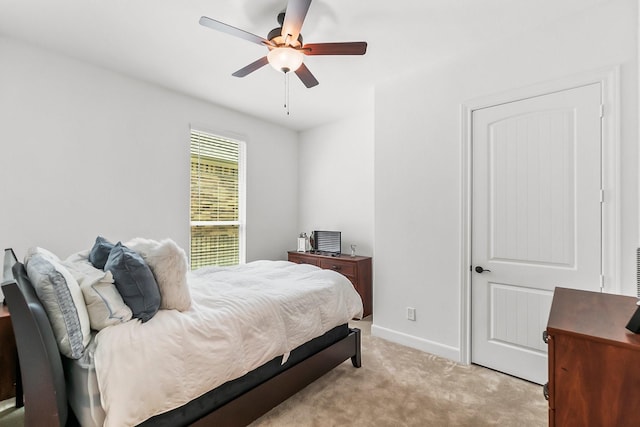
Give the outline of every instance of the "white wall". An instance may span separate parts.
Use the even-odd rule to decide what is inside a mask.
[[[297,230],[297,133],[293,131],[62,56],[4,38],[0,38],[0,201],[0,246],[14,248],[20,258],[29,246],[38,245],[49,249],[63,257],[75,251],[91,247],[98,233],[112,240],[125,240],[138,236],[160,239],[170,237],[187,250],[189,239],[189,124],[247,140],[247,259],[284,259]]]
[[[373,197],[374,125],[373,92],[371,92],[368,110],[342,120],[300,133],[299,158],[299,215],[298,224],[299,232],[310,232],[314,230],[328,230],[341,231],[343,253],[350,253],[350,244],[356,244],[356,254],[371,256],[373,252],[373,218],[374,208]],[[295,249],[295,235],[291,240],[291,247]]]
[[[375,105],[375,239],[374,334],[460,361],[461,242],[461,105],[473,99],[616,64],[621,64],[621,184],[622,288],[627,293],[633,293],[635,284],[635,249],[638,244],[638,95],[637,43],[638,7],[636,0],[612,0],[582,14],[570,17],[481,51],[470,53],[434,67],[405,74],[376,87]],[[406,320],[406,306],[417,308],[417,321]]]

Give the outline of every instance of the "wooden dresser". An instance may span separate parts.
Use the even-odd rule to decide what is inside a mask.
[[[331,256],[305,252],[288,251],[288,261],[297,263],[314,265],[324,269],[330,269],[339,272],[348,278],[352,283],[362,299],[364,308],[364,316],[372,315],[372,261],[371,257],[342,255],[336,256]]]
[[[591,426],[608,427],[640,426],[640,336],[629,331],[625,327],[637,308],[637,298],[561,288],[556,288],[554,295],[546,332],[549,352],[549,379],[548,388],[549,410],[549,425],[561,427],[574,426],[586,427]]]
[[[16,396],[16,391],[17,375],[18,371],[17,366],[17,350],[11,320],[7,306],[2,304],[0,300],[0,401]]]

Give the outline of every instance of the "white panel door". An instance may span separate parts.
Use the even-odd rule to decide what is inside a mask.
[[[601,272],[601,94],[599,83],[473,111],[472,286],[472,362],[541,384],[547,381],[547,349],[542,339],[549,313],[553,290],[557,286],[599,291]]]

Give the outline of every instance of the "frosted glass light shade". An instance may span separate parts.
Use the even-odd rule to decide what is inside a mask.
[[[268,54],[267,57],[270,64],[275,70],[287,73],[288,72],[297,70],[303,62],[303,55],[300,51],[287,47],[280,47],[272,49]]]

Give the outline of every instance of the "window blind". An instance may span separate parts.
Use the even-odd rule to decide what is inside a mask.
[[[235,265],[239,263],[240,238],[239,191],[239,143],[200,131],[192,130],[190,147],[191,161],[191,205],[190,209],[191,231],[191,268],[195,269],[208,265]]]

